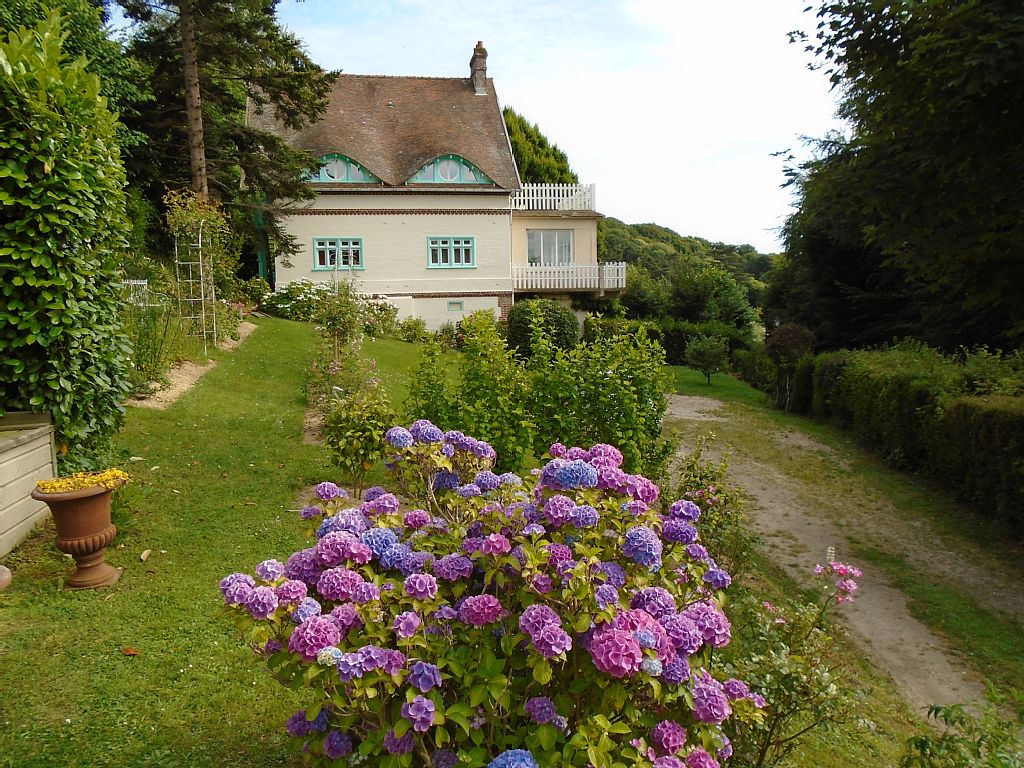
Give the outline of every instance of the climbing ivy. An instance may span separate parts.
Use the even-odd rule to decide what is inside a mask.
[[[61,50],[64,39],[59,13],[54,13],[33,29],[15,28],[0,45],[0,180],[0,339],[0,414],[9,410],[52,413],[61,464],[65,469],[91,467],[101,463],[110,438],[122,422],[129,347],[120,322],[119,260],[126,243],[124,172],[116,142],[116,122],[100,92],[99,78],[87,72],[84,58],[69,63]]]

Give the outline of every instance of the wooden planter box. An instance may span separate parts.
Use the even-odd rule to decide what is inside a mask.
[[[52,426],[48,415],[31,413],[9,413],[0,418],[0,557],[6,555],[26,537],[34,525],[48,514],[48,506],[29,497],[37,480],[55,478],[56,464]]]

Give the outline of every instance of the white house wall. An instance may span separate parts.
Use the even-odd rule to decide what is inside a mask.
[[[334,271],[314,270],[314,237],[361,238],[365,269],[339,271],[341,276],[354,277],[358,290],[366,294],[411,295],[441,293],[510,293],[512,289],[511,266],[511,230],[507,195],[449,195],[379,194],[322,195],[285,220],[286,230],[297,239],[301,251],[290,258],[291,266],[277,264],[276,281],[278,288],[300,278],[323,282],[330,282],[335,276]],[[471,268],[428,268],[428,238],[437,236],[473,237],[476,267]]]

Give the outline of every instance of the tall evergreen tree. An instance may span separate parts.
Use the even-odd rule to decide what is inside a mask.
[[[503,111],[505,122],[521,181],[525,183],[578,183],[578,178],[571,168],[566,154],[547,139],[536,124],[531,124],[523,117],[507,106]]]

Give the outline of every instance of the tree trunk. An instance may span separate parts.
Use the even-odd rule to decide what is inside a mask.
[[[209,195],[206,167],[205,147],[199,78],[193,0],[178,0],[179,7],[184,68],[186,112],[192,189],[205,201]]]

